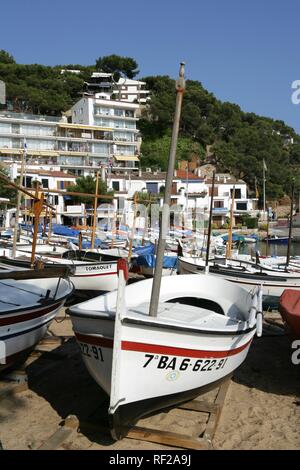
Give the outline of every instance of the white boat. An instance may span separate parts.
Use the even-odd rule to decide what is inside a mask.
[[[118,439],[122,437],[130,425],[142,416],[168,406],[189,400],[214,387],[233,373],[246,357],[258,323],[261,334],[261,291],[257,290],[250,295],[248,291],[227,281],[208,275],[198,275],[162,277],[158,317],[152,317],[148,315],[152,283],[152,278],[129,286],[124,289],[120,286],[119,291],[100,296],[67,309],[72,321],[75,334],[81,350],[83,359],[91,375],[110,397],[109,415],[113,437]]]
[[[0,371],[11,367],[23,359],[29,353],[45,334],[50,323],[63,305],[68,296],[72,294],[74,287],[68,278],[61,278],[66,275],[66,270],[49,270],[31,271],[0,272]]]
[[[70,278],[74,285],[76,291],[87,291],[100,293],[115,290],[118,284],[117,269],[117,262],[119,257],[106,254],[96,253],[77,250],[70,250],[62,254],[62,257],[50,256],[36,256],[36,259],[43,263],[45,267],[49,267],[53,266],[60,267],[68,267],[72,268],[72,272]],[[30,266],[30,258],[22,253],[17,251],[16,258],[12,259],[8,257],[0,257],[0,263],[11,266],[29,268]]]
[[[119,261],[119,279],[118,292],[112,292],[80,304],[69,309],[75,334],[80,346],[85,363],[92,376],[110,397],[109,416],[112,435],[115,439],[120,439],[137,419],[160,409],[192,399],[201,393],[215,387],[232,373],[245,359],[256,330],[261,334],[262,318],[262,291],[258,288],[251,293],[233,284],[213,276],[162,276],[167,224],[171,202],[171,186],[174,170],[180,111],[185,84],[184,77],[184,63],[180,64],[179,78],[176,82],[177,97],[162,215],[154,278],[125,287],[126,268],[124,259]]]
[[[279,298],[285,289],[291,288],[300,290],[300,273],[294,272],[286,272],[256,265],[249,262],[247,267],[245,262],[235,262],[231,259],[227,265],[221,263],[219,259],[215,262],[210,262],[208,267],[209,273],[216,277],[220,277],[241,286],[250,291],[258,284],[262,286],[264,296],[269,296]],[[179,274],[193,274],[205,273],[205,261],[199,258],[189,257],[178,257],[178,270]]]

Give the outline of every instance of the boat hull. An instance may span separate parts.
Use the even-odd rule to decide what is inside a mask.
[[[29,353],[45,334],[49,325],[65,302],[63,300],[62,302],[58,302],[52,306],[44,309],[27,311],[22,314],[24,320],[17,324],[16,325],[13,315],[11,319],[7,316],[1,316],[0,323],[0,341],[5,349],[5,363],[0,364],[0,371],[10,367],[19,362]],[[29,319],[34,316],[37,316],[35,318]],[[3,326],[4,321],[7,323]]]
[[[289,327],[291,334],[295,339],[300,339],[300,292],[296,290],[288,289],[285,290],[280,299],[279,306],[279,311],[283,319]]]
[[[248,274],[244,272],[236,273],[232,270],[231,272],[219,269],[209,266],[209,272],[211,275],[219,277],[241,286],[249,291],[259,284],[262,285],[264,298],[267,297],[274,297],[279,300],[279,298],[285,289],[292,288],[300,291],[300,277],[283,278],[283,276],[270,276],[262,274]],[[204,274],[205,270],[204,266],[199,266],[191,262],[187,262],[179,257],[178,264],[178,270],[179,274]]]
[[[246,358],[255,330],[236,336],[227,335],[193,334],[189,335],[188,344],[180,331],[167,330],[163,331],[154,325],[147,327],[124,322],[122,326],[121,357],[121,364],[118,374],[118,380],[124,388],[119,392],[122,397],[121,404],[114,410],[110,410],[109,415],[112,435],[114,439],[121,439],[130,427],[134,425],[138,419],[168,406],[172,406],[194,398],[199,395],[217,386],[235,371]],[[113,352],[114,344],[114,319],[84,318],[72,314],[73,329],[82,354],[85,365],[93,378],[107,394],[111,397]],[[143,342],[140,341],[142,331]]]

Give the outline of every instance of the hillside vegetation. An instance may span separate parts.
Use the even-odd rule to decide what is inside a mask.
[[[245,180],[253,191],[257,187],[261,194],[262,180],[262,165],[264,159],[268,169],[267,174],[266,191],[268,199],[276,199],[291,192],[291,181],[295,180],[296,188],[300,190],[300,138],[294,130],[281,121],[242,111],[238,105],[218,100],[213,94],[204,89],[200,82],[187,79],[187,89],[184,97],[178,146],[178,159],[188,159],[197,158],[200,163],[209,161],[216,164],[218,171],[229,172]],[[134,78],[138,72],[138,65],[134,59],[112,55],[96,59],[95,65],[83,66],[76,64],[51,67],[36,64],[30,65],[17,64],[12,56],[4,51],[0,51],[0,79],[6,82],[8,103],[14,111],[59,115],[78,100],[84,83],[94,71],[99,70],[121,74]],[[141,163],[143,167],[148,167],[166,169],[171,135],[175,101],[175,81],[167,76],[152,76],[143,78],[151,92],[151,100],[145,110],[139,124],[143,139]],[[61,73],[61,69],[79,69],[81,74]]]

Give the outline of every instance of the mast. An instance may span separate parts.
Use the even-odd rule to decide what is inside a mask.
[[[18,231],[20,213],[21,197],[21,191],[18,191],[17,196],[17,203],[16,210],[15,223],[13,239],[12,257],[13,259],[16,255],[16,247]],[[20,181],[20,186],[23,187],[24,166],[25,154],[25,145],[24,143],[24,148],[21,152],[21,160]]]
[[[131,235],[129,247],[128,259],[128,263],[130,263],[132,255],[133,244],[133,240],[135,235],[135,231],[137,212],[138,194],[139,193],[135,192],[134,197],[134,212],[132,226],[131,231]]]
[[[158,248],[156,258],[156,266],[153,280],[149,314],[151,316],[157,316],[157,312],[159,300],[163,262],[165,248],[167,227],[168,227],[171,197],[172,182],[174,173],[179,125],[181,111],[183,96],[185,89],[184,68],[185,64],[182,62],[180,65],[179,77],[176,82],[176,103],[175,112],[169,158],[165,189],[161,224],[159,236]]]
[[[289,263],[290,257],[291,246],[292,230],[293,209],[294,197],[294,189],[295,185],[293,180],[292,189],[291,201],[290,212],[289,231],[288,247],[287,251],[286,268],[287,268]]]
[[[235,184],[233,187],[231,202],[230,221],[229,231],[227,244],[226,251],[226,259],[231,257],[232,242],[232,238],[233,220],[234,205],[235,195]]]
[[[40,215],[42,211],[44,202],[44,195],[43,191],[39,199],[39,183],[37,180],[36,184],[35,199],[33,208],[34,214],[34,229],[32,245],[31,260],[31,267],[33,268],[34,265],[36,246],[38,232],[39,222]]]
[[[214,195],[215,179],[215,169],[213,172],[212,182],[211,195],[210,208],[209,221],[207,239],[206,259],[205,265],[207,269],[208,266],[209,259],[210,243],[211,238],[212,222],[213,202]]]
[[[94,204],[93,221],[92,233],[91,242],[91,249],[94,249],[95,238],[95,234],[97,221],[97,201],[98,201],[97,197],[98,193],[99,177],[99,172],[97,172],[96,175],[96,184],[94,200]]]

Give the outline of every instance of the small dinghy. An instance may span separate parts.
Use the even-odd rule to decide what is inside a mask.
[[[112,434],[115,439],[121,438],[129,427],[141,417],[168,406],[172,406],[191,399],[217,386],[232,373],[245,359],[255,333],[261,334],[262,322],[262,292],[259,287],[251,293],[227,281],[208,275],[183,275],[162,278],[157,317],[149,317],[149,304],[153,279],[146,280],[124,287],[123,274],[121,269],[118,292],[109,293],[74,306],[69,309],[75,335],[81,350],[83,359],[91,375],[110,397],[109,414]]]
[[[294,338],[300,339],[300,291],[291,289],[286,289],[283,293],[280,298],[279,307],[279,311],[283,319],[286,323],[289,328],[291,333]]]
[[[74,288],[68,277],[69,270],[46,269],[34,271],[26,270],[0,272],[0,371],[11,367],[23,360],[45,334],[50,323],[63,305],[68,296],[72,294]]]

